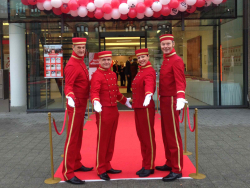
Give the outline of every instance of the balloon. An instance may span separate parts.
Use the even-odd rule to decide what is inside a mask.
[[[226,1],[228,0],[223,0],[223,2],[222,3],[228,2]]]
[[[223,2],[223,0],[213,0],[211,1],[215,4],[219,4]]]
[[[136,9],[137,13],[144,13],[146,8],[145,4],[141,2],[140,2],[136,5]],[[144,15],[143,16],[144,18]]]
[[[94,3],[97,8],[102,8],[103,4],[104,6],[104,1],[102,0],[94,0]]]
[[[192,6],[188,6],[186,11],[189,13],[192,13],[196,11],[196,7],[194,5]]]
[[[111,3],[112,8],[115,9],[119,7],[120,3],[120,1],[118,0],[112,0]]]
[[[62,0],[63,3],[67,3],[71,0]]]
[[[61,7],[62,3],[62,1],[60,0],[51,0],[51,5],[56,8],[57,8]]]
[[[42,3],[46,0],[37,0],[37,3]]]
[[[153,0],[145,0],[144,3],[146,7],[151,7],[153,3]]]
[[[102,18],[104,14],[103,13],[101,9],[102,8],[97,8],[95,11],[94,16],[95,18],[100,19]]]
[[[155,12],[159,12],[162,8],[162,4],[160,2],[156,1],[152,4],[152,8]]]
[[[36,5],[37,4],[37,0],[28,0],[28,3],[31,5]]]
[[[178,13],[178,9],[173,8],[170,13],[172,15],[177,15]]]
[[[94,4],[95,3],[90,2],[89,4],[88,2],[87,9],[89,12],[93,12],[96,8]]]
[[[86,7],[89,2],[89,0],[78,0],[78,4],[81,6],[85,6]]]
[[[170,0],[160,0],[160,2],[162,5],[166,5],[170,3]]]
[[[121,14],[120,19],[125,20],[129,17],[128,16],[127,14]]]
[[[207,7],[211,5],[212,3],[212,1],[210,0],[205,0],[205,5],[203,6]]]
[[[78,9],[79,5],[76,0],[70,0],[68,4],[68,5],[71,11],[72,10],[74,11]],[[73,13],[74,15],[76,14],[74,13]]]
[[[161,11],[157,12],[154,12],[153,17],[157,18],[161,16]]]
[[[124,3],[120,4],[119,8],[119,12],[122,14],[127,14],[129,12],[129,8],[128,4]]]
[[[191,6],[195,4],[197,0],[185,0],[186,4]]]
[[[143,4],[144,0],[137,0],[137,3],[142,2]]]
[[[94,16],[94,12],[88,12],[87,16],[90,18],[93,18]]]
[[[188,6],[185,2],[181,2],[178,7],[177,9],[182,12],[186,11],[187,10],[187,6]]]
[[[170,14],[171,10],[168,5],[163,5],[161,11],[160,11],[163,16],[168,16]]]
[[[105,3],[102,8],[102,12],[107,13],[105,14],[110,14],[112,12],[112,8],[111,4],[107,3]]]
[[[178,9],[176,8],[179,6],[180,2],[177,0],[170,0],[172,1],[168,4],[170,8]]]
[[[37,3],[37,8],[40,10],[44,10],[43,3]]]
[[[136,6],[138,2],[136,1],[138,0],[128,0],[127,2],[128,6],[133,8],[134,7]]]
[[[51,10],[52,8],[51,2],[49,1],[45,1],[43,4],[44,9],[47,10]]]
[[[137,13],[137,18],[139,19],[143,19],[144,17],[144,13]]]
[[[80,6],[78,9],[78,15],[81,17],[85,17],[86,16],[88,12],[86,7],[84,6]]]
[[[54,13],[54,14],[59,15],[63,14],[62,13],[61,8],[57,8],[53,7],[53,9],[52,9]]]
[[[118,9],[113,9],[111,15],[113,19],[119,19],[121,14],[120,13]]]
[[[130,18],[135,18],[137,15],[136,8],[130,8],[128,15]]]
[[[150,17],[152,17],[154,13],[152,9],[148,7],[147,7],[145,11],[145,16]]]
[[[205,4],[205,0],[197,0],[196,4],[194,5],[197,7],[203,7]]]
[[[71,10],[70,12],[71,16],[76,17],[78,16],[78,11],[76,10]]]
[[[25,5],[29,5],[29,4],[28,0],[21,0],[21,2]]]
[[[111,1],[113,0],[104,0],[104,4],[107,3],[111,4]]]
[[[61,10],[63,13],[68,13],[70,10],[68,6],[68,4],[64,3],[63,5],[62,3]]]
[[[104,16],[103,16],[105,20],[110,20],[112,18],[111,15],[112,14],[105,14],[104,12]]]
[[[123,3],[127,3],[127,0],[120,0],[120,4]]]

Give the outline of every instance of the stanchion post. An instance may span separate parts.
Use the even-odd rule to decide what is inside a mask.
[[[185,124],[184,129],[184,153],[182,154],[187,155],[192,155],[192,152],[187,151],[187,112],[188,104],[185,104],[184,111]]]
[[[53,150],[52,137],[52,133],[51,118],[51,114],[49,111],[48,115],[49,127],[50,143],[50,147],[51,163],[51,178],[46,179],[44,182],[44,183],[49,184],[55,184],[60,182],[61,180],[61,178],[54,177],[54,172],[53,157]]]
[[[198,160],[198,110],[199,109],[195,108],[195,144],[196,160],[196,173],[193,173],[188,176],[192,177],[194,179],[202,179],[206,178],[206,175],[199,173]]]
[[[92,107],[92,113],[90,114],[94,114],[94,112],[93,108],[94,108],[93,104],[91,105]]]
[[[67,111],[66,116],[66,137],[68,133],[68,111]],[[66,109],[64,110],[67,110],[67,102],[66,100]],[[64,157],[64,154],[62,154],[61,157]]]
[[[89,121],[93,120],[89,118],[89,100],[88,98],[87,103],[88,115],[88,119],[85,121]]]

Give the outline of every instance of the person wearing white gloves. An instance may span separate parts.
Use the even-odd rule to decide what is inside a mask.
[[[181,109],[184,108],[186,102],[185,98],[185,94],[186,82],[184,72],[184,65],[183,61],[176,53],[174,47],[175,46],[174,37],[172,34],[165,34],[160,36],[160,41],[161,49],[164,55],[164,60],[162,63],[160,71],[159,86],[160,103],[161,119],[162,135],[165,151],[165,155],[166,159],[163,166],[156,166],[156,169],[162,171],[170,171],[170,173],[161,180],[166,181],[172,181],[178,178],[182,178],[183,162],[183,151],[182,140],[179,128],[179,121],[178,117]]]
[[[141,148],[141,154],[143,159],[142,162],[142,168],[135,173],[140,177],[146,177],[154,173],[154,165],[156,148],[155,139],[154,125],[155,113],[155,106],[154,101],[152,97],[156,89],[156,73],[154,69],[149,61],[149,56],[147,47],[146,49],[141,49],[134,51],[138,59],[139,65],[140,63],[139,69],[140,69],[133,81],[132,86],[132,99],[133,97],[132,107],[134,108],[135,116],[135,121],[137,134],[140,142]]]
[[[94,110],[96,111],[96,121],[98,129],[98,133],[97,152],[96,167],[98,175],[101,179],[106,180],[110,180],[108,173],[115,174],[120,173],[122,170],[114,170],[111,165],[112,156],[114,151],[115,137],[118,124],[118,120],[119,114],[117,106],[117,101],[125,105],[129,108],[133,108],[130,103],[131,98],[127,98],[122,95],[119,91],[117,84],[117,76],[110,68],[112,61],[112,51],[103,51],[98,53],[99,61],[99,68],[93,73],[91,81],[91,100],[94,106]]]

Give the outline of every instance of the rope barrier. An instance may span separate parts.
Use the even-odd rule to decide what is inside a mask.
[[[61,135],[63,132],[65,127],[67,114],[67,108],[65,111],[64,121],[62,129],[60,133],[59,132],[56,125],[55,119],[52,117],[53,119],[53,123],[55,130],[58,135]]]
[[[182,123],[183,123],[184,118],[184,114],[185,108],[181,109],[183,110],[182,116],[182,120],[180,120],[180,115],[179,118],[179,122]]]
[[[196,122],[195,117],[195,113],[194,116],[194,126],[192,129],[191,126],[189,114],[189,107],[187,107],[187,112],[188,116],[187,114],[188,120],[189,128],[191,132],[194,132],[196,126],[195,125]]]

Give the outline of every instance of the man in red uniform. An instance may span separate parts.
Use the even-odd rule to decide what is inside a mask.
[[[73,45],[72,47],[73,51],[72,55],[67,64],[65,68],[65,93],[67,100],[67,106],[69,118],[67,135],[65,144],[64,153],[63,168],[62,172],[67,182],[74,184],[83,184],[84,182],[79,179],[75,176],[74,171],[89,171],[93,169],[93,167],[91,168],[84,167],[81,162],[81,158],[80,151],[82,142],[82,138],[84,118],[87,102],[89,95],[89,89],[90,85],[89,80],[89,74],[86,66],[83,61],[84,56],[86,47],[86,38],[72,38]]]
[[[179,114],[179,110],[181,110],[187,102],[185,99],[185,94],[186,82],[184,72],[184,65],[183,61],[176,53],[174,48],[175,44],[174,40],[174,36],[170,34],[165,34],[160,36],[161,49],[164,54],[164,60],[161,66],[160,74],[159,87],[160,103],[161,117],[162,135],[165,149],[166,163],[162,166],[156,166],[156,170],[166,171],[170,171],[170,174],[163,178],[163,181],[169,181],[177,179],[182,177],[183,161],[183,155],[182,140],[179,128],[179,122],[178,118]]]
[[[96,166],[97,172],[101,179],[106,180],[111,180],[107,173],[116,174],[121,172],[121,170],[114,170],[111,166],[110,161],[112,160],[113,152],[114,152],[115,136],[117,128],[119,114],[117,106],[117,100],[121,103],[126,105],[127,107],[132,108],[131,104],[129,103],[130,99],[123,96],[119,91],[117,84],[117,78],[115,73],[110,70],[112,59],[112,51],[103,51],[98,53],[100,66],[92,76],[91,83],[91,100],[94,105],[94,108],[96,112],[96,123],[98,128],[97,145],[97,155]]]

